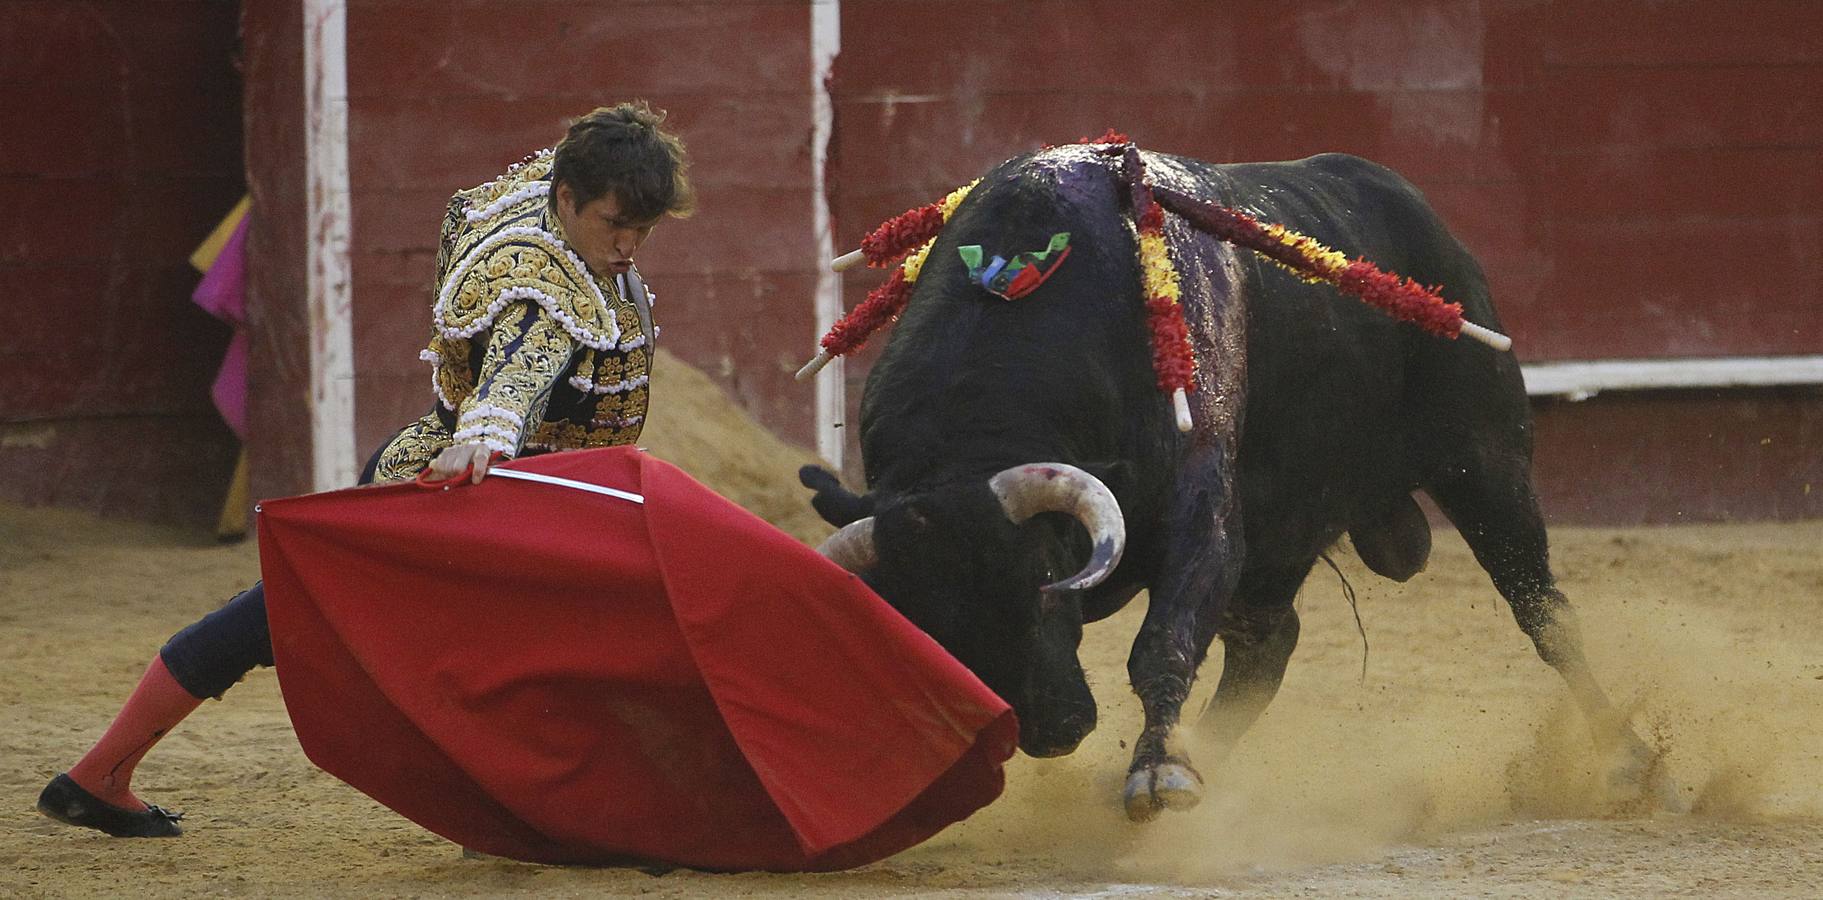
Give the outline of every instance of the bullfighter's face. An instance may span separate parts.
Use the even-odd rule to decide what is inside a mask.
[[[623,275],[631,269],[635,252],[642,246],[656,225],[656,220],[634,221],[623,215],[619,198],[611,192],[579,205],[574,190],[566,182],[555,188],[556,209],[568,243],[597,276]]]

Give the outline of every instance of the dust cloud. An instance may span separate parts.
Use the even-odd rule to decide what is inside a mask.
[[[1141,715],[1124,678],[1125,654],[1144,610],[1134,608],[1091,628],[1082,653],[1102,706],[1102,724],[1075,755],[1059,761],[1018,760],[1005,799],[944,838],[992,852],[1038,851],[1057,869],[1128,881],[1218,885],[1261,875],[1373,858],[1393,848],[1430,843],[1447,834],[1525,820],[1650,818],[1661,813],[1607,789],[1612,751],[1598,747],[1555,673],[1540,660],[1459,538],[1442,528],[1429,570],[1403,585],[1377,578],[1341,547],[1336,560],[1357,589],[1371,651],[1366,677],[1361,678],[1362,644],[1335,575],[1319,565],[1297,600],[1304,632],[1278,699],[1226,762],[1197,760],[1207,783],[1203,804],[1143,826],[1126,824],[1117,799]],[[1810,547],[1823,546],[1823,523],[1612,530],[1561,529],[1554,544],[1561,585],[1580,611],[1588,654],[1604,685],[1661,759],[1695,818],[1769,824],[1823,818],[1823,568]],[[1218,647],[1185,708],[1188,723],[1204,708],[1219,670]]]

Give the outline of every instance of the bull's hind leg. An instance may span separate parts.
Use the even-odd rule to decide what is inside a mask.
[[[1151,586],[1148,610],[1127,664],[1131,683],[1142,704],[1146,723],[1137,741],[1123,795],[1127,816],[1134,821],[1148,821],[1167,808],[1187,809],[1201,800],[1202,782],[1176,735],[1184,701],[1215,634],[1212,621],[1233,594],[1241,566],[1241,534],[1230,482],[1224,473],[1232,473],[1231,457],[1225,460],[1214,448],[1203,448],[1186,463],[1179,476],[1180,492],[1167,519],[1168,547],[1159,577]]]
[[[1678,802],[1674,788],[1658,766],[1655,754],[1635,732],[1595,679],[1586,658],[1577,617],[1549,569],[1547,535],[1531,481],[1522,458],[1517,463],[1489,468],[1450,468],[1451,476],[1426,488],[1461,534],[1512,609],[1519,626],[1533,642],[1539,656],[1563,677],[1599,745],[1619,754],[1609,776],[1610,785],[1621,798],[1632,800],[1655,795],[1658,802],[1675,808]]]
[[[1236,590],[1237,617],[1221,626],[1221,637],[1224,647],[1223,669],[1211,704],[1199,723],[1199,730],[1210,738],[1216,764],[1224,760],[1277,694],[1300,631],[1299,619],[1292,602],[1315,560],[1300,565],[1245,571]]]

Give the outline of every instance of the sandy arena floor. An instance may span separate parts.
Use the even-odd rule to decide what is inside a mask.
[[[1139,605],[1091,629],[1082,652],[1103,708],[1102,726],[1071,758],[1013,761],[1003,799],[923,846],[856,872],[808,876],[565,869],[472,859],[310,766],[294,741],[272,672],[258,671],[219,704],[207,704],[142,764],[135,785],[142,797],[189,812],[183,839],[125,842],[51,823],[31,810],[37,790],[97,737],[162,640],[257,577],[257,551],[187,531],[106,521],[62,511],[0,507],[0,896],[783,896],[1325,896],[1395,897],[1818,896],[1823,876],[1823,522],[1554,532],[1555,569],[1581,611],[1597,671],[1665,757],[1696,811],[1678,816],[1609,810],[1593,799],[1598,760],[1556,677],[1539,661],[1459,539],[1441,532],[1429,570],[1404,586],[1373,577],[1343,549],[1337,559],[1358,589],[1371,651],[1362,681],[1362,645],[1335,576],[1319,566],[1299,599],[1305,634],[1280,697],[1226,768],[1213,772],[1205,804],[1144,827],[1126,824],[1117,797],[1139,711],[1124,681],[1124,656],[1142,611]],[[796,452],[754,433],[686,370],[670,366],[681,425],[650,435],[654,450],[808,539],[821,527],[794,505]],[[1189,707],[1200,709],[1216,674],[1213,661]]]

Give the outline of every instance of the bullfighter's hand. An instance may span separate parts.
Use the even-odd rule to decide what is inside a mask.
[[[492,450],[487,445],[476,443],[465,443],[453,445],[441,451],[431,462],[429,468],[434,480],[446,480],[460,477],[465,470],[469,470],[471,483],[478,484],[486,474]]]

